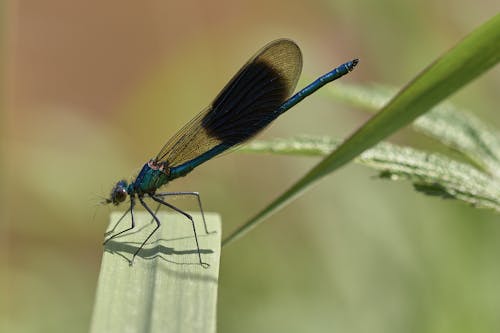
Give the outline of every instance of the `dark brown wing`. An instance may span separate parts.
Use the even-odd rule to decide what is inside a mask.
[[[302,58],[300,50],[293,41],[285,39],[279,39],[268,44],[246,63],[224,88],[210,105],[189,122],[175,135],[169,140],[156,157],[157,161],[166,161],[170,167],[183,165],[204,154],[203,162],[220,153],[220,149],[214,149],[213,154],[209,153],[213,148],[222,144],[227,148],[245,141],[267,126],[277,116],[275,112],[284,101],[291,96],[296,86],[302,67]]]

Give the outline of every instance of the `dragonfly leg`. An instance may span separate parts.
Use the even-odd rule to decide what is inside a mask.
[[[118,220],[110,231],[106,233],[106,235],[113,234],[120,223],[123,219],[130,211],[130,206]]]
[[[142,249],[145,245],[146,243],[151,237],[159,228],[161,226],[161,222],[160,221],[150,207],[146,205],[146,204],[141,196],[139,196],[139,200],[142,206],[152,215],[153,219],[156,223],[157,224],[155,228],[142,243],[140,246],[133,255],[131,263],[132,264],[136,256]]]
[[[205,216],[201,201],[200,196],[198,192],[167,192],[163,193],[158,193],[154,195],[158,197],[173,196],[195,196],[197,199],[198,204],[202,217],[204,227],[205,231],[205,234],[211,234],[217,232],[215,231],[208,231],[207,225],[206,223]]]
[[[134,196],[130,196],[130,207],[122,216],[118,221],[114,228],[111,230],[114,230],[120,222],[126,215],[130,210],[131,216],[131,225],[130,227],[115,234],[104,241],[103,245],[104,245],[109,242],[109,241],[126,232],[132,230],[135,226],[133,211],[135,204],[135,198]]]
[[[150,222],[150,224],[154,222],[155,220],[154,216],[157,216],[157,214],[161,206],[160,202],[152,215],[153,216]]]
[[[159,198],[157,195],[151,195],[151,198],[155,201],[170,208],[175,211],[183,215],[190,220],[191,224],[192,224],[193,232],[196,244],[198,257],[199,259],[200,265],[205,268],[209,268],[209,264],[202,261],[200,248],[199,245],[198,238],[194,221],[191,215],[172,205]]]

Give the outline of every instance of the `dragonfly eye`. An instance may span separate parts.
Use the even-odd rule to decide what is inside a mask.
[[[117,183],[113,188],[110,195],[111,199],[110,201],[115,205],[117,205],[122,202],[126,199],[128,194],[126,188],[127,188],[127,184],[126,182],[122,180]]]

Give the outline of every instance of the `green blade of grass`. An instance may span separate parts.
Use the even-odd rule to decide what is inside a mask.
[[[192,214],[197,224],[202,259],[211,265],[206,269],[199,264],[191,223],[181,214],[173,213],[159,213],[158,217],[164,223],[136,258],[133,265],[129,266],[129,261],[136,249],[157,224],[151,223],[151,216],[146,212],[135,212],[134,216],[137,224],[136,231],[108,242],[103,256],[91,326],[91,332],[211,332],[215,332],[216,324],[216,306],[220,249],[220,217],[216,214],[205,213],[209,231],[217,231],[206,235],[201,224],[201,215]],[[119,229],[122,230],[130,226],[129,214],[127,219],[121,222]],[[110,219],[115,224],[122,213],[115,212]]]
[[[453,48],[438,59],[413,80],[392,99],[384,108],[351,136],[333,152],[311,170],[290,188],[259,213],[226,238],[223,242],[223,246],[227,245],[247,232],[266,218],[286,205],[297,197],[319,179],[344,165],[364,151],[413,121],[432,107],[495,65],[500,59],[500,15],[497,15],[475,30]]]
[[[360,154],[354,161],[379,171],[379,178],[393,180],[407,180],[412,182],[416,190],[428,195],[433,195],[449,199],[455,199],[480,208],[488,208],[500,212],[500,181],[468,164],[455,161],[443,155],[387,143],[380,143]],[[325,156],[332,152],[338,145],[340,141],[325,137],[300,137],[289,139],[277,139],[269,141],[255,141],[241,148],[241,151],[258,153],[271,152],[275,154],[309,156]]]
[[[448,102],[443,102],[425,114],[417,118],[412,124],[413,129],[434,139],[458,152],[500,180],[500,134],[472,114],[465,112]],[[397,90],[378,86],[372,87],[338,84],[327,89],[331,96],[355,106],[361,107],[369,111],[375,111],[387,103]]]

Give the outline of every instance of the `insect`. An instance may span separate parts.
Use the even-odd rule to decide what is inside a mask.
[[[130,212],[131,216],[131,223],[130,227],[113,235],[105,240],[104,244],[135,227],[134,208],[137,200],[149,212],[156,223],[156,227],[142,243],[133,255],[131,263],[154,233],[160,228],[161,222],[154,211],[147,205],[144,199],[149,198],[161,205],[165,206],[185,216],[191,222],[200,266],[208,267],[207,263],[202,261],[195,224],[192,216],[164,200],[165,197],[178,195],[193,196],[197,198],[206,233],[208,233],[199,194],[195,192],[175,192],[157,193],[158,189],[176,178],[184,176],[201,164],[234,146],[242,143],[254,136],[282,114],[327,83],[335,80],[352,71],[358,62],[358,58],[347,62],[322,76],[291,97],[300,75],[302,67],[302,57],[300,49],[293,41],[286,39],[279,39],[269,43],[256,53],[236,74],[222,90],[212,103],[191,120],[166,143],[157,155],[145,164],[135,179],[129,183],[125,180],[121,180],[116,183],[105,203],[119,204],[130,198],[130,205],[117,224]]]

